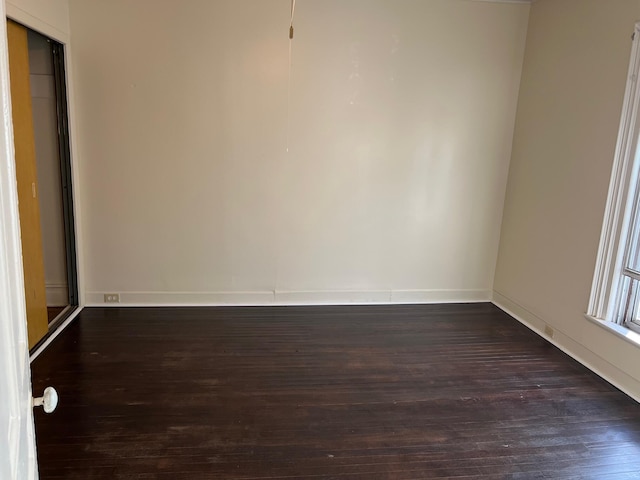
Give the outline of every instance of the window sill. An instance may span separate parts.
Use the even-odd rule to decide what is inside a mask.
[[[599,319],[585,313],[585,318],[586,318],[593,323],[613,333],[617,336],[622,338],[633,345],[640,347],[640,334],[623,326],[610,322]]]

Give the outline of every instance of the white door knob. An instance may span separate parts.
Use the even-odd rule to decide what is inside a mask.
[[[57,391],[52,387],[47,387],[44,391],[43,397],[33,398],[33,407],[43,406],[45,413],[52,413],[56,409],[59,399]]]

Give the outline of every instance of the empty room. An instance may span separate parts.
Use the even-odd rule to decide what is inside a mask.
[[[640,97],[640,0],[3,0],[0,10],[6,18],[0,38],[0,241],[0,479],[640,479]]]

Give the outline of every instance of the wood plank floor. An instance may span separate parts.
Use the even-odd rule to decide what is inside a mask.
[[[48,306],[47,309],[48,322],[50,323],[54,320],[55,320],[57,316],[65,310],[66,306]]]
[[[41,479],[329,479],[360,480],[391,479],[640,479],[640,405],[568,357],[490,304],[418,306],[85,309],[69,328],[32,364],[35,393],[52,384],[60,393],[60,406],[52,416],[35,411]]]

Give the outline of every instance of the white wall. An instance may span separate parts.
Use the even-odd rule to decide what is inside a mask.
[[[539,0],[532,5],[514,141],[495,282],[495,301],[517,315],[535,329],[543,330],[546,324],[555,329],[553,341],[640,400],[640,350],[583,318],[589,298],[621,113],[634,24],[640,17],[640,2],[636,0],[605,2],[598,0]]]
[[[29,32],[29,61],[31,90],[38,185],[45,279],[48,306],[62,306],[68,304],[68,296],[62,191],[60,161],[58,143],[55,85],[51,55],[51,48],[45,37],[33,32]]]
[[[288,114],[288,53],[289,1],[231,0],[115,0],[111,1],[71,0],[70,7],[80,167],[87,302],[102,302],[103,292],[120,292],[122,302],[150,303],[416,301],[490,299],[529,6],[457,0],[304,0],[297,2],[289,119]]]

